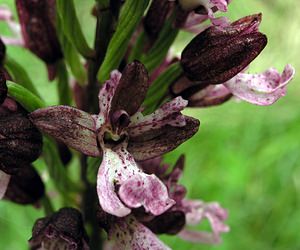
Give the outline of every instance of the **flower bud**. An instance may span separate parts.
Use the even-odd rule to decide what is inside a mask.
[[[61,58],[62,58],[62,54],[59,42],[56,33],[54,21],[55,21],[55,1],[51,1],[21,0],[16,0],[16,5],[21,27],[22,32],[26,47],[30,50],[47,64],[49,65],[53,64]]]
[[[256,31],[259,23],[258,15],[254,15],[239,20],[226,27],[217,27],[213,26],[207,29],[198,35],[187,45],[182,54],[181,64],[186,76],[191,80],[195,82],[199,85],[205,86],[211,84],[220,84],[230,79],[245,68],[251,61],[255,59],[267,44],[267,37],[263,34]]]
[[[45,192],[45,188],[43,183],[40,177],[35,169],[30,165],[26,166],[23,166],[15,175],[11,175],[9,183],[7,189],[5,193],[4,198],[13,202],[21,204],[35,204],[38,200],[42,198]]]
[[[37,220],[33,228],[32,237],[29,241],[30,249],[34,250],[39,249],[54,249],[61,250],[65,249],[84,250],[88,250],[89,248],[87,244],[88,239],[83,224],[83,220],[81,215],[79,211],[73,208],[63,208],[50,216],[43,218]]]
[[[28,118],[25,112],[16,102],[9,98],[6,98],[4,102],[0,107],[0,169],[9,174],[16,174],[18,170],[24,166],[24,164],[28,164],[33,161],[37,159],[41,152],[42,146],[42,135],[35,127]]]

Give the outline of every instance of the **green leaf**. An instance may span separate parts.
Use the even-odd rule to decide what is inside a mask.
[[[91,58],[94,56],[94,52],[88,45],[83,33],[77,17],[75,8],[73,0],[57,0],[56,2],[57,10],[57,14],[59,15],[61,22],[62,27],[66,36],[67,36],[69,40],[76,48],[81,55],[86,58]]]
[[[86,82],[86,72],[81,62],[80,61],[80,57],[77,52],[75,48],[68,38],[64,33],[62,26],[61,18],[57,15],[57,27],[58,35],[63,52],[65,60],[69,66],[72,73],[80,85],[84,85]]]
[[[170,18],[165,24],[158,38],[152,48],[146,54],[145,53],[141,59],[141,61],[146,67],[149,72],[152,72],[158,65],[162,63],[168,52],[171,46],[176,38],[179,31],[178,29],[173,28],[173,18]]]
[[[72,98],[70,89],[69,84],[69,79],[67,69],[64,62],[62,61],[60,61],[57,65],[57,74],[58,82],[57,80],[58,87],[59,103],[62,105],[70,105],[72,102]]]
[[[98,81],[103,82],[109,78],[109,74],[113,69],[117,69],[126,52],[131,37],[143,15],[148,5],[149,0],[126,0],[121,10],[119,19],[116,31],[113,36],[109,44],[105,58],[103,63],[98,73]]]
[[[5,68],[8,72],[11,77],[12,77],[14,81],[20,83],[24,87],[30,91],[37,96],[40,97],[40,96],[34,85],[31,80],[24,68],[18,63],[15,60],[8,56],[6,56],[4,64]]]
[[[11,97],[23,106],[27,111],[31,112],[39,108],[41,108],[45,107],[45,103],[37,96],[21,85],[7,80],[8,94]]]
[[[147,93],[147,95],[143,104],[145,108],[144,113],[147,114],[152,113],[161,103],[164,98],[168,93],[168,90],[171,84],[175,81],[180,77],[182,73],[182,69],[179,62],[178,62],[169,66],[169,68],[162,73],[152,84]]]

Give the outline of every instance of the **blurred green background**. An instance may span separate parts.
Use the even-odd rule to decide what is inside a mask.
[[[227,222],[231,228],[231,232],[223,235],[223,243],[217,246],[197,245],[185,242],[175,237],[162,236],[163,240],[172,248],[177,250],[188,249],[198,250],[205,249],[226,250],[224,249],[291,250],[300,249],[300,153],[300,107],[299,102],[300,84],[300,77],[296,74],[295,78],[288,88],[288,95],[269,107],[260,107],[241,102],[232,101],[218,107],[203,109],[190,109],[186,113],[200,119],[201,125],[199,133],[166,157],[167,162],[174,162],[181,153],[186,153],[186,167],[182,183],[186,185],[190,198],[212,201],[216,200],[229,210],[229,218]],[[268,46],[259,57],[251,65],[249,71],[253,73],[262,71],[271,66],[276,67],[281,72],[286,63],[291,63],[295,68],[300,70],[299,50],[300,46],[300,6],[296,0],[234,0],[230,5],[228,15],[233,20],[252,13],[263,12],[261,31],[267,35],[269,39]],[[17,250],[27,249],[26,241],[30,238],[32,225],[36,218],[43,216],[43,212],[32,207],[19,206],[5,201],[0,201],[0,250]],[[21,48],[9,47],[8,54],[24,66],[49,105],[57,104],[55,95],[56,85],[47,83],[46,71],[42,63],[30,53]],[[92,42],[94,22],[89,9],[93,0],[75,0],[82,25],[88,39]],[[177,51],[190,39],[190,35],[182,33],[178,39],[176,46]],[[6,4],[14,9],[14,0],[0,0],[0,4]],[[0,24],[1,34],[8,34],[7,26]]]

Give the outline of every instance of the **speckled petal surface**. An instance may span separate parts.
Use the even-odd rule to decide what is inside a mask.
[[[186,125],[185,116],[179,112],[186,107],[188,102],[180,97],[176,97],[176,98],[169,102],[163,105],[153,113],[144,117],[140,112],[131,117],[131,122],[129,125],[129,135],[132,137],[138,136],[151,130],[159,129],[166,125],[177,127],[181,127]]]
[[[169,198],[167,189],[163,184],[156,176],[144,174],[139,168],[131,155],[127,152],[124,147],[114,151],[110,149],[104,149],[103,160],[99,169],[97,183],[97,191],[101,207],[106,212],[119,217],[127,216],[130,212],[130,208],[136,208],[142,206],[144,206],[146,210],[154,214],[161,214],[173,205],[174,201]],[[116,186],[119,186],[119,197],[116,191]]]
[[[29,116],[34,125],[38,128],[43,132],[50,135],[56,139],[61,141],[70,147],[75,149],[87,155],[92,156],[100,156],[101,154],[97,145],[95,130],[95,122],[92,116],[85,112],[75,108],[67,106],[55,106],[53,107],[39,109],[29,114]]]
[[[223,84],[231,91],[231,93],[235,96],[245,101],[258,105],[270,105],[277,101],[278,99],[286,94],[286,86],[293,77],[295,72],[294,68],[290,65],[287,65],[281,75],[279,73],[275,68],[271,68],[264,72],[260,74],[251,74],[241,73],[236,76],[230,80]]]
[[[128,151],[133,155],[134,159],[140,161],[150,159],[161,155],[174,149],[182,143],[194,135],[198,130],[200,123],[197,119],[185,116],[186,125],[182,127],[173,127],[168,125],[163,128],[151,131],[151,133],[147,135],[147,134],[134,138],[130,138],[128,146]]]
[[[140,223],[134,218],[134,217],[130,216],[123,219],[121,219],[112,226],[108,234],[109,238],[114,241],[114,246],[109,249],[117,250],[169,250],[171,249],[158,239],[156,235],[152,233],[149,229]]]
[[[120,188],[119,192],[119,196],[128,207],[137,208],[142,206],[145,208],[146,212],[150,212],[154,215],[159,215],[163,213],[176,203],[175,201],[169,198],[167,189],[165,185],[154,175],[149,175],[142,173],[133,176],[123,183]]]
[[[10,175],[9,175],[4,172],[0,170],[0,199],[2,199],[7,189],[7,187],[9,183],[10,179]]]

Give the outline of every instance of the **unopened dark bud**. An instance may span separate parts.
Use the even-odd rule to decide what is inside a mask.
[[[73,208],[62,208],[57,212],[48,217],[42,218],[37,220],[33,228],[32,237],[29,241],[30,249],[34,250],[41,249],[54,249],[61,250],[65,249],[80,250],[89,250],[87,235],[84,228],[83,221],[81,214],[79,211]]]
[[[227,27],[223,28],[214,26],[207,29],[195,37],[184,50],[182,54],[181,64],[186,76],[191,80],[198,83],[198,85],[206,86],[210,84],[220,84],[230,79],[249,65],[249,63],[257,57],[267,44],[267,37],[263,34],[257,31],[257,26],[259,22],[249,22],[250,19],[244,19],[245,23],[238,21]]]
[[[55,25],[55,1],[51,0],[52,1],[39,0],[41,1],[33,0],[16,0],[16,5],[21,27],[22,32],[26,47],[30,50],[47,64],[52,65],[61,58],[62,58],[62,54],[59,42],[56,34]]]
[[[136,113],[140,107],[146,96],[146,94],[150,84],[149,81],[148,73],[144,65],[138,61],[134,61],[127,65],[122,72],[122,76],[114,94],[112,101],[110,115],[114,115],[115,111],[121,110],[125,110],[128,114],[130,116]],[[127,94],[130,93],[130,96]]]
[[[43,197],[45,190],[44,185],[39,175],[35,169],[30,165],[23,166],[15,175],[11,175],[9,184],[5,194],[4,198],[13,202],[21,204],[33,204],[37,202]]]
[[[152,1],[151,5],[144,20],[144,28],[148,36],[153,39],[157,38],[172,8],[173,3],[169,1],[153,0],[155,1]]]
[[[5,101],[0,107],[0,169],[8,174],[16,174],[18,170],[24,166],[24,164],[27,164],[37,159],[41,153],[42,147],[42,135],[36,128],[28,118],[25,112],[20,111],[17,104],[12,100],[7,97]]]
[[[169,234],[174,235],[181,231],[185,225],[185,216],[184,212],[180,211],[168,211],[161,215],[154,217],[151,221],[145,222],[142,223],[150,229],[150,230],[156,234]]]

